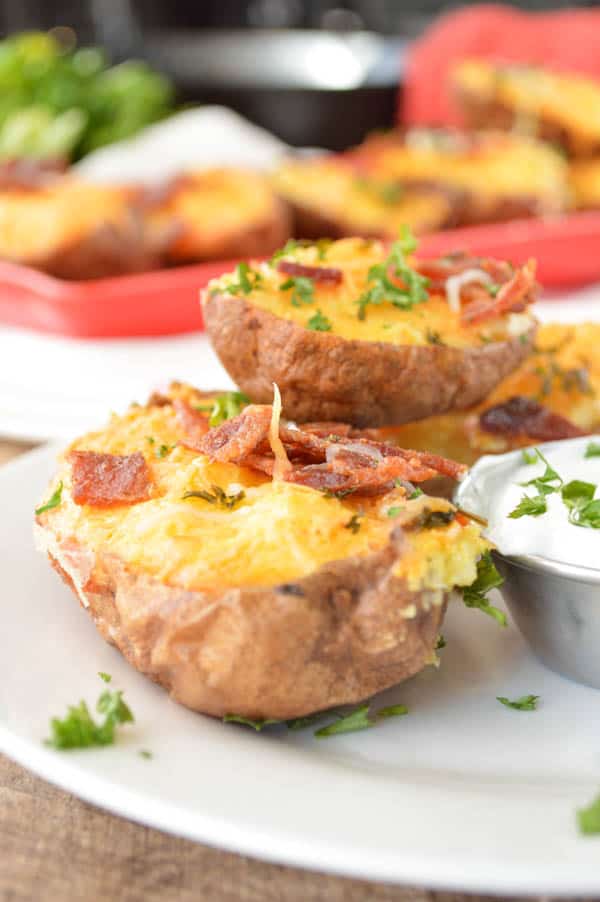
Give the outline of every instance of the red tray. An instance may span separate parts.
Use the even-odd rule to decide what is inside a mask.
[[[152,336],[201,330],[203,326],[198,293],[209,280],[233,268],[236,261],[222,261],[213,263],[87,282],[70,282],[59,280],[24,266],[0,262],[0,322],[66,336],[93,338]],[[508,259],[520,264],[532,256],[538,260],[538,278],[544,287],[557,288],[572,287],[600,280],[600,213],[592,212],[545,220],[525,220],[445,231],[421,237],[418,254],[436,256],[458,249]]]

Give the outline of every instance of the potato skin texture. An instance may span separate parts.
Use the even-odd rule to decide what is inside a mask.
[[[289,584],[272,587],[233,588],[217,592],[191,591],[163,584],[139,572],[131,572],[120,559],[79,547],[74,539],[57,538],[42,516],[36,526],[38,545],[67,584],[80,597],[105,640],[115,645],[138,670],[166,688],[175,700],[196,711],[219,717],[232,713],[255,719],[289,719],[338,705],[358,702],[419,672],[431,659],[448,597],[439,591],[411,591],[405,582],[391,572],[406,547],[401,529],[394,530],[386,547],[369,555],[333,562],[313,574]]]
[[[518,337],[473,348],[462,349],[436,345],[413,346],[344,339],[332,334],[312,331],[252,305],[244,297],[216,294],[205,298],[203,311],[206,330],[220,360],[239,387],[256,403],[271,403],[274,382],[281,391],[284,416],[299,422],[331,420],[351,423],[359,428],[398,425],[449,411],[466,409],[484,399],[501,380],[515,369],[529,354],[535,327],[530,330],[527,343]]]

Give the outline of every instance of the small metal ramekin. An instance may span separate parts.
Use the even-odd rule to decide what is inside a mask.
[[[576,682],[600,689],[600,570],[555,561],[536,555],[505,556],[495,550],[493,556],[497,567],[504,579],[504,583],[500,590],[518,627],[538,659],[550,669]],[[455,494],[455,502],[460,505],[470,478],[468,475]]]

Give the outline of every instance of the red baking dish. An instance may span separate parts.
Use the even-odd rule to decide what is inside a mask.
[[[71,337],[90,338],[153,336],[202,330],[203,326],[198,293],[209,280],[233,268],[236,261],[222,261],[148,273],[84,282],[70,282],[59,280],[24,266],[0,262],[0,322]],[[445,231],[421,237],[418,254],[425,256],[437,256],[456,249],[508,259],[520,264],[531,257],[538,259],[538,278],[543,286],[549,288],[575,287],[600,280],[600,212],[590,212],[544,220],[531,219]]]

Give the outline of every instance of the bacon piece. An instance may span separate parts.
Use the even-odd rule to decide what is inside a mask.
[[[151,494],[152,480],[150,470],[142,453],[138,452],[128,455],[120,455],[74,450],[67,456],[72,468],[72,497],[76,504],[100,507],[107,507],[120,504],[133,504],[148,500]]]
[[[178,421],[184,432],[185,436],[181,443],[192,450],[202,450],[202,442],[209,429],[209,413],[194,408],[189,402],[182,399],[176,399],[172,402],[176,412]]]
[[[343,279],[343,272],[337,268],[306,265],[292,261],[282,260],[277,265],[277,271],[293,277],[306,277],[323,284],[337,285],[341,283]]]
[[[243,462],[245,458],[255,452],[268,436],[272,413],[271,405],[249,405],[240,414],[208,432],[198,444],[198,450],[208,455],[211,459],[223,462]]]
[[[309,433],[325,439],[332,437],[357,437],[374,438],[376,434],[376,430],[368,429],[361,430],[355,428],[349,424],[332,421],[324,421],[320,422],[303,423],[301,429],[303,433]]]
[[[518,437],[525,437],[543,441],[559,440],[588,434],[564,417],[551,411],[534,400],[521,396],[514,396],[507,401],[487,409],[479,416],[479,426],[485,432],[493,434]]]
[[[475,323],[490,318],[500,316],[509,312],[519,312],[525,309],[532,300],[532,293],[535,286],[536,263],[531,259],[525,266],[518,269],[509,281],[504,283],[495,298],[475,301],[465,306],[462,311],[462,322]]]

